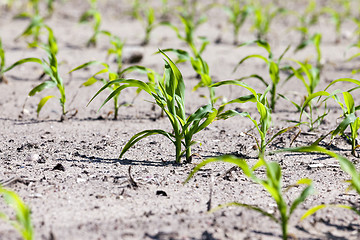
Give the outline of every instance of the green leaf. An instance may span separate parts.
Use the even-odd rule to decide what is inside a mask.
[[[349,92],[343,92],[343,95],[345,103],[347,107],[347,113],[350,114],[355,112],[355,105],[354,100],[352,96]]]
[[[158,129],[154,129],[156,130],[146,130],[138,133],[133,136],[126,144],[122,149],[122,150],[119,157],[121,159],[123,155],[127,152],[127,150],[131,147],[136,143],[142,139],[149,136],[157,134],[160,134],[166,137],[171,141],[174,143],[174,140],[172,139],[176,138],[172,134],[165,131]]]
[[[319,205],[311,208],[304,213],[306,214],[303,214],[303,215],[300,220],[301,220],[301,221],[317,212],[318,211],[327,207],[327,205],[323,204],[321,205]]]
[[[50,95],[52,96],[47,96],[41,99],[38,105],[37,110],[37,116],[39,116],[39,114],[42,108],[48,100],[55,97],[55,96]]]
[[[360,86],[360,81],[355,79],[347,78],[342,78],[335,80],[330,83],[325,89],[325,91],[331,86],[336,83],[341,82],[350,82],[356,84]]]
[[[268,217],[275,222],[278,223],[279,221],[274,215],[269,213],[262,209],[253,205],[240,203],[236,202],[230,202],[232,203],[227,203],[219,206],[211,210],[210,212],[213,212],[225,207],[235,206],[244,207],[248,209],[256,211],[262,214],[263,215]]]
[[[89,78],[86,82],[85,82],[81,85],[85,86],[90,86],[97,82],[98,80],[94,77]]]
[[[96,65],[100,64],[107,68],[108,68],[110,67],[106,64],[102,62],[98,61],[90,61],[88,62],[87,62],[71,70],[69,73],[82,69],[88,67],[92,65]]]
[[[54,81],[50,80],[46,81],[38,85],[31,90],[28,95],[30,96],[34,96],[37,92],[41,92],[43,90],[47,88],[52,88],[57,86],[57,85]]]
[[[241,159],[230,155],[225,155],[221,156],[212,158],[209,158],[203,161],[199,164],[192,170],[187,178],[184,182],[184,184],[188,182],[193,176],[196,172],[197,172],[204,166],[210,163],[215,162],[224,162],[231,163],[241,168],[245,175],[251,178],[253,178],[253,173],[249,166],[248,165],[245,159]]]
[[[41,66],[43,62],[41,62],[43,61],[37,58],[25,58],[23,59],[22,59],[16,62],[4,70],[3,72],[6,72],[19,65],[29,62],[39,63]]]
[[[293,203],[291,205],[289,215],[290,216],[300,203],[304,202],[308,196],[314,193],[314,190],[312,185],[309,185],[304,189],[299,197],[295,199]]]
[[[5,189],[0,186],[0,193],[7,204],[12,207],[15,211],[16,217],[16,221],[11,221],[11,222],[16,229],[20,232],[24,240],[32,240],[33,238],[33,228],[31,220],[31,212],[30,210],[16,193],[10,190]],[[7,220],[10,218],[6,217],[4,213],[0,215]]]

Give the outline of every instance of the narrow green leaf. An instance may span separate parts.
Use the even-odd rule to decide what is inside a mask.
[[[48,100],[55,97],[56,96],[49,95],[51,96],[47,96],[41,99],[38,105],[37,110],[37,116],[39,116],[39,114],[42,108]]]
[[[121,159],[123,155],[127,152],[129,148],[142,139],[149,136],[157,134],[160,134],[166,137],[171,141],[174,143],[174,140],[172,139],[176,138],[172,134],[160,129],[157,129],[153,130],[146,130],[138,133],[133,136],[126,144],[122,149],[122,150],[119,157]]]
[[[38,85],[31,90],[28,95],[30,96],[34,96],[37,92],[41,92],[43,90],[47,88],[51,88],[56,87],[57,84],[53,81],[49,80],[50,81],[46,81]]]

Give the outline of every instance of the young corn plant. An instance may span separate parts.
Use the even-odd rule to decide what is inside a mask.
[[[277,98],[278,100],[277,88],[280,81],[280,72],[282,69],[280,66],[281,61],[288,50],[289,50],[290,46],[288,46],[277,60],[274,57],[270,46],[268,42],[261,40],[257,40],[255,41],[249,42],[239,45],[240,47],[255,43],[260,47],[264,48],[268,54],[268,58],[258,54],[250,55],[243,58],[237,65],[234,70],[234,71],[244,62],[249,59],[253,58],[257,58],[263,60],[268,66],[271,82],[266,81],[260,76],[256,74],[246,77],[240,78],[243,80],[250,78],[255,78],[261,81],[266,87],[270,87],[270,92],[271,96],[270,105],[271,110],[274,111],[275,109]]]
[[[141,7],[140,0],[135,0],[131,1],[132,3],[132,8],[130,12],[131,17],[134,19],[139,19],[140,15],[140,11]]]
[[[351,14],[351,2],[347,0],[343,1],[339,1],[338,4],[337,3],[335,7],[325,7],[322,9],[322,13],[329,14],[334,25],[336,34],[335,43],[339,43],[341,39],[341,29],[342,25],[346,19],[350,18]]]
[[[9,223],[19,232],[24,240],[33,240],[34,238],[33,228],[31,220],[31,212],[29,208],[18,195],[14,192],[10,190],[6,189],[1,186],[0,187],[0,194],[3,198],[7,205],[14,209],[16,217],[16,218],[17,219],[13,220],[8,216],[4,213],[0,212],[0,218]]]
[[[360,106],[355,106],[355,103],[352,95],[348,92],[343,92],[343,96],[345,104],[345,107],[339,100],[338,102],[341,107],[342,108],[344,113],[343,115],[344,119],[343,120],[335,130],[331,133],[332,137],[337,136],[335,135],[341,134],[349,140],[350,140],[352,148],[352,155],[358,157],[359,157],[357,153],[356,154],[356,149],[360,147],[357,143],[358,132],[360,127],[360,118],[356,116],[356,110],[360,110]],[[347,127],[350,127],[350,136],[348,136],[344,133]]]
[[[145,35],[144,39],[141,44],[144,46],[149,44],[151,32],[159,25],[156,21],[155,11],[153,7],[149,6],[144,7],[138,16],[138,20],[142,22],[144,26],[145,30]]]
[[[42,46],[42,47],[46,52],[48,56],[48,60],[36,58],[25,58],[20,60],[16,62],[5,70],[8,71],[17,66],[26,63],[30,62],[40,64],[42,67],[44,72],[49,78],[40,84],[35,87],[29,92],[29,96],[33,96],[37,93],[49,88],[57,88],[60,95],[59,99],[61,108],[61,121],[65,120],[68,112],[65,108],[66,98],[65,91],[65,87],[62,79],[59,73],[58,68],[58,61],[56,56],[58,49],[55,37],[53,36],[52,31],[49,31],[48,45]],[[43,107],[51,98],[55,98],[57,96],[51,95],[42,98],[38,104],[37,111],[38,116]]]
[[[269,33],[272,22],[275,17],[285,12],[285,9],[278,6],[272,3],[267,4],[265,5],[259,1],[254,1],[251,7],[253,11],[254,17],[252,28],[252,29],[256,31],[257,40],[266,40],[267,34]]]
[[[304,202],[309,195],[313,194],[314,190],[312,184],[312,180],[305,178],[299,180],[294,184],[283,190],[281,167],[277,162],[266,162],[262,155],[256,164],[251,168],[246,161],[246,160],[227,155],[218,157],[206,159],[194,168],[185,181],[185,183],[189,181],[193,175],[206,165],[213,162],[225,162],[233,164],[239,167],[247,177],[256,183],[261,185],[270,195],[274,200],[277,206],[278,214],[274,213],[270,213],[266,210],[254,205],[236,202],[227,203],[219,206],[211,210],[212,212],[225,207],[234,206],[238,206],[253,210],[258,212],[274,221],[280,225],[282,233],[282,239],[288,239],[288,226],[289,220],[294,212],[301,203]],[[305,186],[298,197],[293,202],[288,205],[283,194],[291,188],[300,186]],[[261,167],[265,167],[266,175],[266,179],[256,176],[256,170]]]
[[[113,55],[115,57],[115,61],[117,64],[117,69],[116,73],[121,76],[121,72],[123,67],[123,48],[125,44],[125,41],[121,40],[118,36],[114,35],[107,31],[103,31],[102,33],[108,36],[110,40],[111,47],[108,49],[107,54],[108,52],[107,57],[109,57]]]
[[[184,31],[182,35],[180,28],[174,25],[169,22],[162,22],[161,24],[169,27],[174,30],[177,36],[180,40],[185,42],[189,47],[192,53],[195,57],[202,54],[209,42],[207,38],[203,37],[198,37],[201,43],[200,47],[198,49],[196,41],[195,32],[199,26],[206,22],[207,20],[206,16],[202,16],[199,18],[197,18],[193,15],[186,12],[181,14],[180,13],[179,17],[183,25]]]
[[[346,138],[351,142],[352,148],[352,154],[357,157],[356,149],[360,147],[357,143],[358,131],[360,127],[360,119],[356,115],[356,111],[360,109],[360,106],[356,106],[353,97],[350,93],[360,87],[360,81],[354,79],[346,78],[342,78],[333,81],[328,85],[324,91],[320,91],[313,94],[308,97],[305,102],[303,106],[307,106],[307,104],[315,98],[325,96],[326,98],[324,101],[328,100],[329,98],[333,98],[339,105],[343,110],[343,119],[336,129],[331,131],[327,134],[319,138],[313,145],[317,144],[328,135],[331,134],[332,138],[339,134],[340,134]],[[348,91],[343,92],[339,90],[336,90],[330,94],[326,91],[329,87],[338,82],[348,82],[353,83],[358,85],[358,87],[353,88]],[[342,93],[345,104],[341,102],[337,95],[340,91]],[[348,137],[344,132],[349,125],[351,133]],[[302,107],[301,114],[302,114],[305,108],[306,107]]]
[[[281,151],[286,152],[314,153],[320,153],[325,154],[338,160],[340,164],[341,169],[345,172],[350,175],[351,179],[348,181],[350,184],[350,189],[354,189],[360,195],[360,173],[356,170],[356,166],[352,162],[346,158],[336,153],[326,149],[317,145],[309,145],[311,146],[300,147],[281,150]],[[305,212],[301,218],[303,220],[308,217],[312,215],[316,212],[322,209],[329,207],[338,207],[351,210],[355,212],[356,214],[360,215],[360,211],[357,206],[351,206],[339,204],[322,204],[311,208]]]
[[[118,72],[114,72],[110,70],[110,66],[107,64],[102,62],[96,61],[90,61],[79,66],[70,71],[69,73],[82,69],[87,68],[92,65],[102,65],[104,68],[93,75],[88,79],[81,85],[86,87],[91,86],[95,83],[99,81],[103,83],[105,85],[109,83],[109,82],[119,78]],[[118,117],[118,112],[120,108],[120,107],[128,105],[125,103],[119,103],[119,99],[120,91],[119,93],[113,96],[114,104],[114,119],[115,121]],[[120,87],[120,84],[114,84],[111,86],[109,86],[110,91],[113,91]],[[105,73],[109,73],[107,78],[98,78],[99,74],[100,75]],[[111,112],[108,113],[111,114]]]
[[[321,11],[319,11],[317,5],[316,0],[309,0],[306,8],[304,12],[300,13],[296,11],[292,12],[298,19],[299,23],[299,25],[295,27],[290,28],[293,29],[300,33],[301,37],[300,42],[298,46],[304,45],[303,44],[310,39],[310,28],[318,23],[319,18],[321,15]]]
[[[5,58],[5,52],[3,47],[1,37],[0,39],[0,83],[8,83],[8,81],[4,74],[5,74],[5,63],[6,65]]]
[[[241,0],[230,0],[228,6],[224,6],[223,8],[227,15],[228,15],[228,19],[231,24],[232,24],[233,28],[233,44],[237,46],[238,42],[239,32],[245,21],[251,12],[251,8]]]
[[[307,92],[307,96],[304,97],[304,102],[315,93],[315,89],[318,85],[320,81],[320,70],[316,67],[307,62],[301,62],[296,60],[292,60],[299,65],[298,69],[292,68],[294,67],[289,66],[291,73],[286,81],[295,76],[295,77],[301,81],[305,88]],[[319,126],[324,118],[329,112],[325,109],[323,114],[318,115],[315,119],[315,114],[314,112],[317,108],[312,99],[311,101],[307,101],[307,105],[305,106],[301,104],[300,105],[292,101],[290,102],[295,106],[299,112],[304,108],[308,108],[308,111],[302,111],[306,116],[308,120],[307,122],[303,122],[301,118],[302,114],[301,113],[299,121],[294,121],[301,124],[305,124],[309,126],[309,131],[312,131]],[[285,98],[287,97],[282,96]]]
[[[17,40],[22,37],[26,38],[31,37],[32,37],[32,41],[28,43],[28,46],[32,48],[36,47],[41,43],[41,39],[40,38],[42,34],[42,30],[47,29],[50,27],[48,25],[44,23],[44,18],[40,15],[39,10],[39,1],[37,0],[31,0],[30,2],[33,7],[33,13],[20,13],[21,17],[25,17],[30,18],[30,22],[28,26],[25,29],[19,36],[14,39]]]
[[[79,22],[82,23],[90,23],[88,22],[92,21],[93,34],[87,42],[87,47],[95,47],[97,43],[97,40],[99,35],[102,31],[100,29],[102,17],[100,12],[98,10],[97,4],[97,0],[90,0],[90,9],[83,13],[80,18]]]
[[[185,163],[191,162],[192,155],[191,152],[191,146],[197,143],[193,140],[193,136],[214,121],[217,115],[217,110],[211,106],[211,104],[201,107],[188,117],[186,117],[185,110],[185,86],[182,75],[177,67],[169,57],[164,52],[160,51],[165,58],[165,68],[163,78],[154,84],[148,84],[142,81],[133,79],[119,79],[111,81],[101,88],[90,101],[90,102],[103,91],[110,86],[117,84],[121,85],[109,95],[102,105],[106,104],[111,98],[126,88],[131,87],[139,88],[143,90],[153,97],[156,103],[164,112],[170,121],[172,128],[172,132],[167,132],[161,129],[150,130],[146,130],[138,133],[133,136],[122,149],[119,158],[122,158],[125,153],[135,144],[142,139],[149,136],[157,134],[163,135],[171,141],[175,146],[175,157],[176,163],[181,163],[181,158],[184,153],[186,157]]]
[[[270,91],[269,86],[263,94],[258,93],[252,88],[244,83],[238,80],[229,80],[225,81],[217,82],[209,87],[217,87],[225,85],[234,85],[242,87],[250,91],[251,95],[246,95],[222,104],[218,110],[219,113],[217,117],[219,119],[226,119],[238,115],[249,118],[254,125],[260,137],[260,142],[254,135],[250,135],[255,140],[259,153],[259,157],[264,156],[266,148],[276,137],[298,126],[295,126],[282,129],[276,133],[269,139],[268,138],[267,134],[272,122],[271,115],[271,110],[268,103],[266,96],[269,91]],[[259,114],[259,122],[256,121],[254,117],[247,112],[239,112],[235,110],[228,110],[224,112],[223,111],[226,105],[237,103],[245,103],[250,102],[256,103],[256,107]],[[298,133],[292,141],[293,142],[299,133]]]
[[[311,38],[303,42],[299,45],[297,47],[295,50],[295,52],[296,52],[303,49],[309,45],[314,45],[316,52],[316,68],[317,68],[321,71],[323,66],[322,59],[321,47],[320,47],[322,40],[322,35],[319,33],[315,33]]]

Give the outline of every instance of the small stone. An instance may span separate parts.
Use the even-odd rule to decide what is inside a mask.
[[[77,180],[77,183],[83,183],[87,181],[86,179],[81,178],[77,178],[76,182]]]
[[[28,156],[26,160],[29,161],[37,161],[35,162],[39,161],[40,157],[39,154],[32,154]]]

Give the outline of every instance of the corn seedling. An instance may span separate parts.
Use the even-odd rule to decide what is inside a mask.
[[[358,131],[360,127],[360,119],[356,115],[356,111],[360,109],[360,106],[355,106],[354,100],[350,92],[355,90],[360,87],[360,81],[354,79],[346,78],[342,78],[333,81],[328,85],[324,91],[321,91],[311,94],[305,101],[300,114],[303,114],[305,108],[309,103],[311,101],[315,98],[324,96],[327,98],[322,101],[326,101],[330,98],[333,98],[339,105],[343,110],[343,119],[336,129],[330,132],[324,136],[320,137],[314,144],[315,145],[317,144],[329,134],[331,134],[332,138],[337,135],[340,134],[351,141],[352,149],[352,154],[356,157],[356,150],[360,145],[357,145],[357,141]],[[331,94],[326,91],[329,87],[338,82],[348,82],[353,83],[358,85],[358,87],[353,88],[346,92],[342,92],[343,97],[345,104],[341,102],[337,94],[342,91],[336,90]],[[349,125],[351,132],[350,136],[347,136],[344,132]]]
[[[343,97],[345,105],[339,101],[337,96],[334,94],[335,99],[343,110],[343,115],[344,119],[333,132],[332,130],[332,136],[335,136],[340,133],[351,141],[352,151],[352,155],[357,156],[356,149],[360,147],[357,143],[358,131],[360,127],[360,118],[356,116],[356,111],[360,109],[360,106],[356,106],[353,97],[350,93],[351,91],[355,90],[360,87],[356,87],[346,92],[343,92]],[[360,86],[360,81],[352,79],[338,79],[329,84],[327,88],[336,83],[337,82],[351,82],[356,84]],[[344,132],[349,125],[351,133],[349,137]]]
[[[14,209],[16,218],[17,219],[13,220],[8,216],[0,211],[0,218],[9,223],[19,232],[24,240],[30,240],[34,239],[33,228],[31,221],[31,212],[29,208],[18,195],[14,192],[10,190],[6,189],[1,186],[0,187],[0,194],[3,198],[7,205]]]
[[[65,106],[66,101],[65,88],[63,81],[59,73],[58,68],[58,62],[56,56],[58,50],[56,41],[51,29],[49,27],[49,34],[48,45],[42,46],[42,47],[46,52],[48,56],[48,60],[36,58],[25,58],[20,60],[16,62],[5,70],[8,71],[17,66],[28,62],[37,63],[41,65],[45,74],[50,78],[46,80],[32,89],[29,93],[29,96],[33,96],[37,93],[49,88],[53,88],[55,87],[59,90],[60,96],[59,98],[62,111],[61,112],[61,120],[64,120],[68,112],[66,111]],[[41,110],[48,100],[55,97],[54,95],[50,95],[41,99],[38,104],[37,111],[38,117]]]
[[[140,11],[141,7],[140,0],[135,0],[131,1],[132,3],[132,8],[130,12],[131,17],[134,19],[139,19],[140,15]]]
[[[316,0],[309,0],[306,8],[303,13],[300,13],[296,11],[292,12],[295,16],[297,16],[299,22],[299,26],[298,26],[291,28],[299,32],[301,36],[301,39],[299,44],[297,45],[300,46],[304,44],[304,43],[310,39],[310,28],[318,23],[319,18],[321,15],[321,11],[318,10]]]
[[[23,17],[28,17],[30,18],[30,22],[28,26],[25,29],[15,40],[17,40],[22,37],[32,37],[32,41],[28,43],[28,46],[32,48],[37,46],[41,43],[40,38],[43,29],[47,29],[50,27],[44,23],[44,19],[43,18],[39,13],[39,4],[38,0],[33,0],[29,2],[33,3],[32,4],[34,13],[33,14],[29,13],[25,13],[19,14]]]
[[[193,4],[192,11],[184,9],[179,15],[180,20],[183,25],[184,32],[182,35],[180,28],[177,27],[169,22],[162,22],[161,24],[169,27],[174,30],[177,36],[180,40],[185,42],[189,47],[192,53],[195,57],[202,54],[209,42],[206,37],[198,37],[201,43],[200,48],[197,48],[196,43],[195,32],[199,26],[206,22],[207,20],[206,16],[203,15],[198,18],[195,16],[198,16],[192,12],[196,10],[196,1],[193,1]],[[206,10],[210,9],[212,5],[208,5]]]
[[[46,1],[48,13],[49,18],[51,15],[52,17],[52,15],[54,11],[54,6],[55,0],[48,0]]]
[[[96,46],[97,42],[97,39],[99,35],[102,31],[100,30],[101,22],[101,13],[98,11],[97,6],[97,0],[90,0],[90,9],[83,13],[80,18],[79,22],[82,23],[87,23],[91,21],[92,21],[93,34],[90,38],[87,43],[87,47]]]
[[[138,71],[143,73],[146,72],[149,80],[148,85],[155,82],[156,73],[152,70],[144,67],[138,66],[132,66],[123,70],[117,68],[117,71],[122,70],[119,72],[115,72],[111,71],[109,65],[105,63],[97,61],[91,61],[81,65],[70,71],[71,72],[86,68],[92,65],[102,65],[104,68],[96,73],[92,76],[85,82],[81,85],[86,87],[90,86],[99,81],[103,83],[103,86],[108,85],[108,89],[112,92],[117,92],[112,97],[114,101],[114,120],[118,119],[118,114],[120,107],[131,105],[127,103],[119,103],[119,98],[121,91],[116,91],[121,85],[118,83],[116,83],[109,85],[110,82],[120,78],[126,73],[133,71]],[[98,78],[98,76],[105,73],[109,74],[107,78]],[[141,91],[139,90],[136,92],[138,93]]]
[[[115,60],[115,61],[117,64],[117,71],[116,71],[118,75],[121,75],[121,73],[123,65],[123,49],[125,42],[121,40],[118,36],[112,35],[110,32],[106,31],[102,31],[102,33],[108,36],[110,40],[111,47],[108,50],[107,58],[108,57],[114,54]]]
[[[297,70],[292,67],[288,67],[293,73],[288,77],[287,81],[294,76],[301,81],[305,88],[306,88],[307,94],[304,99],[306,100],[315,93],[315,89],[320,81],[320,70],[316,67],[307,62],[301,62],[296,60],[292,60],[300,66]],[[302,108],[308,107],[309,111],[303,111],[309,121],[307,122],[302,122],[301,115],[299,120],[297,123],[303,124],[307,124],[309,127],[309,131],[311,131],[318,127],[324,118],[328,113],[325,108],[324,113],[320,115],[316,118],[314,118],[314,110],[316,107],[311,99],[310,101],[307,101],[308,106],[302,106],[292,101],[292,103],[300,112]],[[282,96],[285,98],[287,97]]]
[[[27,0],[25,4],[27,10],[16,15],[15,18],[30,18],[36,15],[39,15],[39,0]]]
[[[146,6],[148,7],[143,8],[138,15],[138,17],[137,19],[141,21],[143,23],[145,30],[145,35],[144,40],[143,40],[141,45],[146,45],[149,43],[150,39],[150,35],[154,28],[158,26],[157,22],[156,24],[156,19],[155,12],[154,8],[150,6]]]
[[[253,21],[252,29],[256,31],[256,35],[258,40],[266,40],[266,37],[270,29],[273,19],[277,16],[284,13],[285,9],[271,3],[265,5],[259,1],[254,1],[252,5],[251,6],[254,16],[253,15],[254,19]]]
[[[360,173],[356,171],[356,166],[352,162],[346,158],[338,154],[317,145],[312,145],[310,146],[300,147],[281,150],[283,152],[289,152],[312,153],[320,153],[325,154],[338,160],[340,164],[341,169],[345,172],[350,175],[351,179],[348,181],[350,184],[350,188],[354,189],[360,195]],[[322,204],[311,208],[301,217],[301,221],[308,217],[312,215],[316,212],[322,209],[329,207],[338,207],[348,209],[353,211],[360,216],[360,210],[355,206],[351,206],[339,204],[332,204],[330,205],[326,204]]]
[[[334,42],[339,43],[341,39],[341,27],[344,21],[351,16],[351,2],[347,0],[343,1],[339,1],[336,7],[325,7],[322,9],[322,13],[323,12],[330,15],[331,19],[335,26],[336,38]]]
[[[228,80],[226,81],[217,82],[209,87],[217,87],[225,85],[234,85],[242,87],[250,91],[251,95],[243,96],[225,103],[220,107],[218,111],[219,113],[217,117],[219,119],[226,119],[238,115],[249,118],[254,125],[260,137],[260,142],[256,137],[250,134],[254,139],[256,143],[259,152],[259,156],[264,156],[267,145],[271,143],[276,137],[294,128],[295,127],[290,127],[282,129],[276,133],[269,139],[267,139],[267,133],[270,127],[272,122],[271,115],[271,110],[268,103],[266,96],[269,91],[269,86],[263,94],[258,93],[252,88],[244,83],[238,80]],[[254,117],[247,112],[239,112],[235,110],[230,110],[223,112],[226,105],[234,103],[245,103],[248,102],[252,102],[256,103],[256,107],[260,116],[259,117],[259,122],[256,121]],[[292,141],[293,142],[299,133],[298,133]]]
[[[228,16],[228,21],[232,24],[233,28],[233,44],[236,45],[238,44],[238,37],[240,29],[243,25],[244,23],[251,11],[251,8],[241,0],[230,0],[228,6],[223,6],[224,10]]]
[[[280,81],[280,71],[283,69],[279,66],[283,57],[286,53],[289,50],[290,46],[288,46],[277,60],[274,57],[270,46],[268,42],[261,40],[257,40],[255,41],[249,42],[239,45],[239,47],[244,46],[255,43],[260,47],[264,48],[268,54],[268,58],[258,54],[250,55],[243,58],[237,65],[234,70],[235,71],[245,60],[253,58],[257,58],[262,60],[268,65],[271,82],[266,81],[260,76],[255,74],[247,77],[242,78],[242,80],[250,78],[255,78],[261,81],[266,87],[270,86],[270,92],[271,96],[270,107],[273,112],[275,109],[276,102],[278,98],[277,87]]]
[[[360,127],[360,118],[356,116],[356,110],[360,109],[360,106],[355,106],[354,100],[352,96],[349,92],[343,92],[343,96],[346,108],[344,107],[342,103],[339,102],[344,112],[343,116],[344,118],[343,120],[336,129],[332,132],[332,136],[335,136],[340,133],[341,134],[350,140],[352,148],[352,155],[359,157],[356,153],[356,149],[360,147],[357,143],[358,131]],[[348,126],[349,128],[350,126],[350,136],[347,136],[344,132]]]
[[[161,16],[162,18],[166,18],[169,14],[170,10],[169,9],[169,4],[168,0],[162,0]]]
[[[296,52],[303,49],[309,45],[314,45],[316,52],[317,56],[316,57],[316,68],[317,68],[321,71],[323,66],[322,62],[322,58],[321,47],[320,47],[322,39],[322,35],[319,33],[315,33],[311,38],[303,42],[299,45],[297,47],[295,50],[295,52]]]
[[[133,136],[122,149],[119,158],[122,158],[129,148],[142,139],[151,135],[159,134],[164,136],[170,140],[175,146],[176,163],[180,163],[182,154],[186,154],[186,162],[191,162],[192,155],[191,152],[191,146],[196,143],[193,139],[194,134],[202,130],[213,121],[214,121],[218,111],[209,104],[200,108],[188,117],[186,117],[185,110],[185,86],[182,75],[177,67],[169,57],[164,52],[160,51],[165,58],[165,68],[162,80],[158,81],[154,84],[148,84],[142,81],[133,79],[119,79],[111,81],[100,89],[90,101],[90,102],[99,94],[111,85],[120,84],[120,86],[109,95],[102,105],[106,104],[111,98],[126,88],[131,87],[139,88],[143,90],[153,97],[157,105],[164,111],[172,126],[172,132],[167,132],[161,129],[150,130],[146,130],[138,133]],[[181,149],[183,145],[184,150]]]
[[[3,47],[1,37],[0,39],[0,83],[7,83],[8,81],[4,74],[5,74],[5,63],[6,65],[5,58],[5,52]]]
[[[259,161],[251,168],[245,160],[232,156],[221,156],[219,157],[207,159],[196,166],[189,175],[185,182],[188,182],[193,175],[206,165],[213,162],[225,162],[233,164],[239,167],[248,178],[257,183],[263,186],[265,190],[269,193],[276,203],[278,211],[280,216],[274,213],[270,213],[266,210],[250,204],[235,202],[228,203],[219,206],[211,210],[212,212],[225,207],[234,206],[239,206],[256,211],[269,218],[279,224],[280,224],[282,232],[282,239],[288,239],[288,222],[293,213],[300,204],[306,200],[309,195],[313,194],[314,190],[312,184],[312,180],[306,178],[298,180],[295,184],[291,185],[284,190],[282,184],[282,174],[280,165],[276,162],[266,162],[264,158],[260,157]],[[305,186],[298,197],[289,205],[285,200],[284,193],[293,187],[297,187],[302,185]],[[266,175],[267,179],[263,179],[257,176],[255,171],[261,167],[265,167]]]

